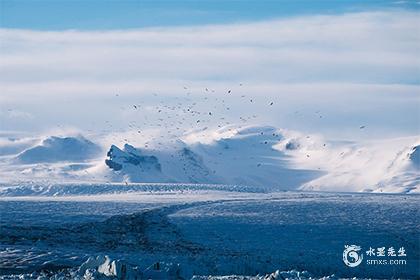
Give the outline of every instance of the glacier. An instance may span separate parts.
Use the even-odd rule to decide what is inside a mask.
[[[360,278],[415,278],[418,273],[419,254],[418,195],[357,193],[299,192],[294,191],[274,192],[248,192],[243,189],[234,190],[211,189],[211,185],[183,190],[182,186],[162,184],[160,188],[91,195],[75,195],[64,191],[67,186],[61,186],[62,192],[39,195],[9,196],[5,193],[0,194],[0,279],[67,279],[77,279],[73,275],[87,279],[133,279],[127,275],[145,275],[149,268],[157,275],[155,279],[227,279],[262,279],[266,276],[291,279]],[[371,266],[364,264],[356,268],[350,268],[344,265],[342,257],[345,244],[356,244],[365,249],[384,246],[405,247],[407,254],[407,263],[403,266]]]

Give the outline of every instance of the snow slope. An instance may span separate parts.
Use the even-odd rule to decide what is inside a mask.
[[[300,166],[305,166],[309,168],[319,168],[326,171],[325,175],[306,183],[301,186],[301,190],[340,191],[371,192],[406,193],[418,193],[420,190],[420,173],[418,155],[418,145],[419,141],[418,137],[402,138],[361,143],[339,144],[327,144],[328,147],[322,150],[307,149],[302,152],[310,155],[313,160],[306,160],[303,155],[295,155],[296,164]],[[295,154],[300,152],[293,151]]]
[[[200,183],[215,183],[218,181],[210,172],[203,162],[202,158],[183,143],[179,141],[176,146],[161,150],[152,150],[140,148],[135,148],[129,144],[125,144],[123,150],[113,145],[111,147],[107,154],[106,164],[112,172],[111,176],[115,181],[119,181],[123,180],[131,182],[157,182]]]
[[[62,137],[52,136],[33,146],[34,139],[23,138],[0,142],[0,151],[4,150],[4,154],[0,159],[0,177],[3,183],[35,182],[48,184],[56,182],[110,183],[171,183],[218,184],[252,186],[267,190],[297,190],[376,192],[396,192],[415,193],[420,191],[419,136],[362,142],[334,141],[326,139],[320,135],[310,135],[267,126],[244,126],[232,125],[218,129],[203,129],[184,134],[181,138],[171,139],[147,140],[148,135],[139,135],[144,141],[135,145],[126,142],[123,146],[112,144],[96,138],[101,145],[93,143],[82,136],[72,137]],[[13,149],[20,152],[13,156]]]
[[[84,161],[92,158],[98,155],[101,150],[99,146],[81,136],[75,137],[63,137],[51,136],[44,140],[40,144],[25,150],[17,155],[16,160],[21,163],[28,164],[35,163],[69,161]]]
[[[319,175],[319,171],[289,168],[287,156],[281,151],[274,149],[273,146],[284,137],[279,130],[272,127],[248,127],[241,129],[234,129],[226,136],[226,128],[216,132],[211,140],[191,142],[191,135],[184,141],[179,140],[175,145],[158,151],[149,149],[135,148],[127,143],[122,150],[113,145],[109,150],[106,165],[115,173],[121,177],[117,180],[124,178],[131,182],[175,182],[233,184],[271,187],[273,189],[295,189],[303,183],[315,178]]]
[[[239,128],[232,126],[213,131],[202,131],[188,134],[174,146],[157,149],[135,148],[127,144],[122,151],[112,145],[110,152],[117,150],[120,156],[109,157],[107,164],[120,166],[119,170],[113,169],[112,175],[115,181],[126,180],[130,182],[175,182],[208,183],[261,186],[269,187],[273,190],[289,190],[293,189],[327,191],[404,192],[408,193],[419,192],[420,179],[418,137],[410,137],[359,143],[336,141],[329,141],[318,135],[305,135],[297,132],[282,130],[267,126],[258,126]],[[159,168],[149,169],[146,162],[137,162],[137,156],[154,159]]]

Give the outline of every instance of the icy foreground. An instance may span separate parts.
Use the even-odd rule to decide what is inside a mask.
[[[112,260],[107,256],[91,257],[77,268],[69,269],[65,269],[57,273],[51,273],[44,272],[27,274],[0,276],[1,280],[17,280],[21,279],[26,280],[36,279],[39,280],[43,279],[60,280],[72,279],[77,280],[110,280],[114,279],[125,280],[156,279],[189,279],[189,276],[183,272],[178,264],[169,264],[157,262],[143,270],[136,266],[131,265],[121,260]],[[242,276],[238,275],[220,276],[193,276],[190,280],[251,280],[304,279],[319,279],[313,277],[306,271],[301,272],[293,270],[281,272],[277,270],[275,272],[261,276]],[[333,276],[318,278],[321,279],[339,279]]]
[[[377,278],[384,279],[397,278],[412,279],[419,276],[418,271],[420,246],[418,218],[419,218],[419,195],[401,195],[289,192],[271,193],[257,192],[249,193],[242,189],[233,190],[211,189],[212,185],[187,186],[177,185],[166,186],[153,185],[157,191],[141,184],[127,192],[105,192],[92,195],[72,195],[70,191],[65,193],[66,186],[51,186],[51,192],[40,195],[21,197],[2,195],[0,202],[0,256],[1,272],[3,279],[17,279],[10,275],[19,275],[29,280],[42,276],[53,279],[72,279],[125,279],[122,275],[140,275],[145,276],[155,272],[153,279],[266,279],[302,279],[327,277],[346,278]],[[345,266],[342,259],[344,245],[357,244],[366,250],[370,247],[405,247],[407,255],[407,264],[399,266],[368,265],[364,263],[354,269]],[[70,190],[78,186],[67,186]],[[62,189],[61,193],[53,192]]]
[[[270,191],[290,190],[343,191],[361,192],[418,193],[420,182],[420,140],[417,136],[359,143],[338,141],[329,141],[318,135],[308,135],[267,126],[258,126],[244,127],[231,126],[215,130],[202,130],[187,134],[180,138],[163,140],[146,140],[140,144],[98,145],[81,136],[69,137],[50,137],[35,145],[29,140],[11,140],[3,144],[3,157],[0,157],[0,174],[4,183],[47,184],[61,182],[122,183],[153,183],[214,184],[251,186]]]

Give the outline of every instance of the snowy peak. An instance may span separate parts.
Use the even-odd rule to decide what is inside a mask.
[[[285,137],[278,130],[272,127],[256,127],[236,128],[230,127],[215,131],[206,131],[207,135],[192,135],[186,142],[178,141],[175,147],[156,150],[137,148],[126,144],[122,150],[114,145],[110,148],[106,162],[113,179],[117,181],[123,179],[132,182],[163,182],[186,183],[209,183],[254,186],[282,189],[295,189],[303,183],[315,178],[318,172],[310,170],[297,170],[288,166],[288,157],[282,152],[272,147]]]
[[[211,175],[211,172],[204,163],[202,157],[191,150],[182,143],[181,147],[160,151],[145,150],[140,148],[136,148],[129,144],[125,144],[122,150],[113,144],[107,154],[106,164],[112,172],[116,181],[123,179],[133,182],[163,182],[204,183],[217,182]]]
[[[43,140],[41,144],[35,146],[25,150],[18,155],[17,154],[16,160],[21,163],[50,163],[64,161],[83,161],[94,158],[100,154],[101,148],[92,142],[82,136],[72,137],[62,137],[52,136]]]
[[[196,130],[185,135],[180,139],[170,139],[166,142],[157,142],[155,137],[143,143],[136,142],[138,147],[126,143],[123,147],[111,144],[105,158],[100,147],[81,136],[73,137],[62,137],[52,136],[34,145],[35,139],[25,142],[26,148],[18,154],[6,157],[3,166],[2,178],[11,178],[16,173],[20,181],[27,178],[42,180],[79,180],[105,182],[223,184],[257,187],[272,191],[297,189],[323,191],[418,192],[420,183],[420,146],[418,137],[409,137],[369,141],[360,143],[345,141],[329,141],[320,135],[303,133],[267,126],[237,126],[231,125],[217,129]]]
[[[157,157],[153,156],[142,155],[140,150],[135,148],[129,144],[125,144],[123,150],[119,149],[119,148],[113,144],[107,154],[107,158],[105,162],[107,166],[116,171],[121,170],[126,167],[137,168],[140,172],[151,171],[161,171],[161,165]]]

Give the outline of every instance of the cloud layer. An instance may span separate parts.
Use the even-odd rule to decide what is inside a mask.
[[[260,96],[278,96],[287,105],[315,103],[324,98],[329,98],[332,103],[340,105],[340,100],[350,99],[351,111],[356,112],[355,104],[370,104],[374,102],[383,109],[388,109],[390,99],[395,99],[401,108],[418,101],[419,96],[420,56],[419,14],[415,12],[396,11],[331,15],[307,16],[255,23],[189,27],[156,28],[133,30],[109,31],[60,31],[54,32],[4,29],[0,30],[1,51],[0,64],[0,101],[7,107],[52,103],[60,112],[60,104],[79,104],[81,99],[87,104],[98,97],[105,98],[118,92],[132,96],[141,97],[155,93],[178,96],[185,93],[184,86],[192,91],[208,87],[220,94],[240,83],[246,84],[246,94]],[[40,114],[27,108],[17,108],[16,110],[35,117]],[[266,117],[272,120],[282,118],[274,115]],[[408,114],[412,117],[416,113],[408,108]]]

